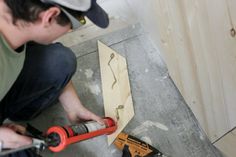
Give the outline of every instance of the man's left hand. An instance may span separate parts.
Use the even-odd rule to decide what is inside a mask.
[[[101,124],[104,124],[103,119],[90,111],[83,106],[79,98],[73,85],[71,81],[70,81],[60,96],[59,99],[63,107],[67,113],[68,117],[71,122],[79,122],[82,120],[92,120],[96,121]]]
[[[78,107],[78,109],[75,109],[71,112],[67,112],[68,118],[72,123],[80,122],[86,120],[92,120],[96,121],[100,124],[104,124],[104,123],[103,119],[90,111],[84,107]]]

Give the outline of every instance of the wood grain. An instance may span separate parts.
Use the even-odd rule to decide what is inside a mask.
[[[134,115],[134,111],[131,92],[130,87],[129,79],[128,75],[126,59],[99,41],[98,42],[99,58],[100,64],[101,76],[102,84],[103,98],[105,110],[105,116],[110,117],[117,120],[117,122],[118,128],[116,132],[111,135],[108,136],[108,144],[110,145],[121,131],[123,130],[128,123],[133,117]],[[116,110],[116,109],[119,105],[123,105],[124,107],[125,108],[119,110],[119,120],[117,119]],[[114,58],[111,57],[113,54]]]
[[[230,20],[236,27],[236,1],[230,0],[217,0],[213,1],[195,0],[150,0],[148,3],[138,0],[133,3],[133,0],[127,0],[131,5],[135,14],[137,15],[148,33],[159,48],[162,55],[167,65],[170,75],[177,87],[192,110],[203,128],[212,141],[216,140],[228,131],[236,126],[236,82],[236,59],[236,37],[232,37],[230,33],[232,26]],[[228,1],[229,7],[226,6]],[[230,12],[231,17],[228,16]]]
[[[214,144],[219,150],[223,152],[223,154],[227,157],[234,157],[236,153],[235,145],[236,141],[236,129],[234,129],[217,142]]]

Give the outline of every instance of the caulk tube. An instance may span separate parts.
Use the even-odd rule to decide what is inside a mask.
[[[103,129],[110,127],[116,124],[115,123],[111,118],[103,118],[104,124],[101,125],[101,124],[95,121],[89,121],[85,122],[75,125],[71,125],[70,127],[73,131],[74,135],[79,135],[92,132]]]
[[[89,121],[81,123],[76,125],[64,126],[55,126],[48,129],[47,134],[48,141],[50,141],[48,144],[50,150],[54,152],[59,152],[66,148],[69,145],[75,143],[92,138],[97,136],[104,135],[109,135],[116,131],[117,127],[116,123],[112,118],[106,117],[103,120],[105,124],[103,125],[102,125],[95,121]]]

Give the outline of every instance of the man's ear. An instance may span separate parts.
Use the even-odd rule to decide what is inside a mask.
[[[61,12],[60,8],[56,7],[52,7],[42,13],[41,16],[41,18],[43,26],[47,27],[54,23],[55,21],[56,23],[56,18]]]

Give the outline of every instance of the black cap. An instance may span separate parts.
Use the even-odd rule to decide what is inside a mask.
[[[93,23],[102,28],[104,28],[108,27],[109,23],[109,19],[108,15],[96,2],[96,0],[92,0],[91,6],[89,10],[87,12],[86,11],[84,15],[88,17]]]
[[[76,17],[69,12],[69,9],[67,12],[67,8],[72,10],[82,12],[84,16],[86,16],[96,25],[102,28],[104,28],[108,27],[109,23],[109,17],[107,13],[97,4],[96,0],[40,0],[44,3],[47,3],[54,4],[58,6],[62,6],[61,9],[69,19],[72,25],[72,29],[74,30],[83,25],[78,19],[80,18]]]

